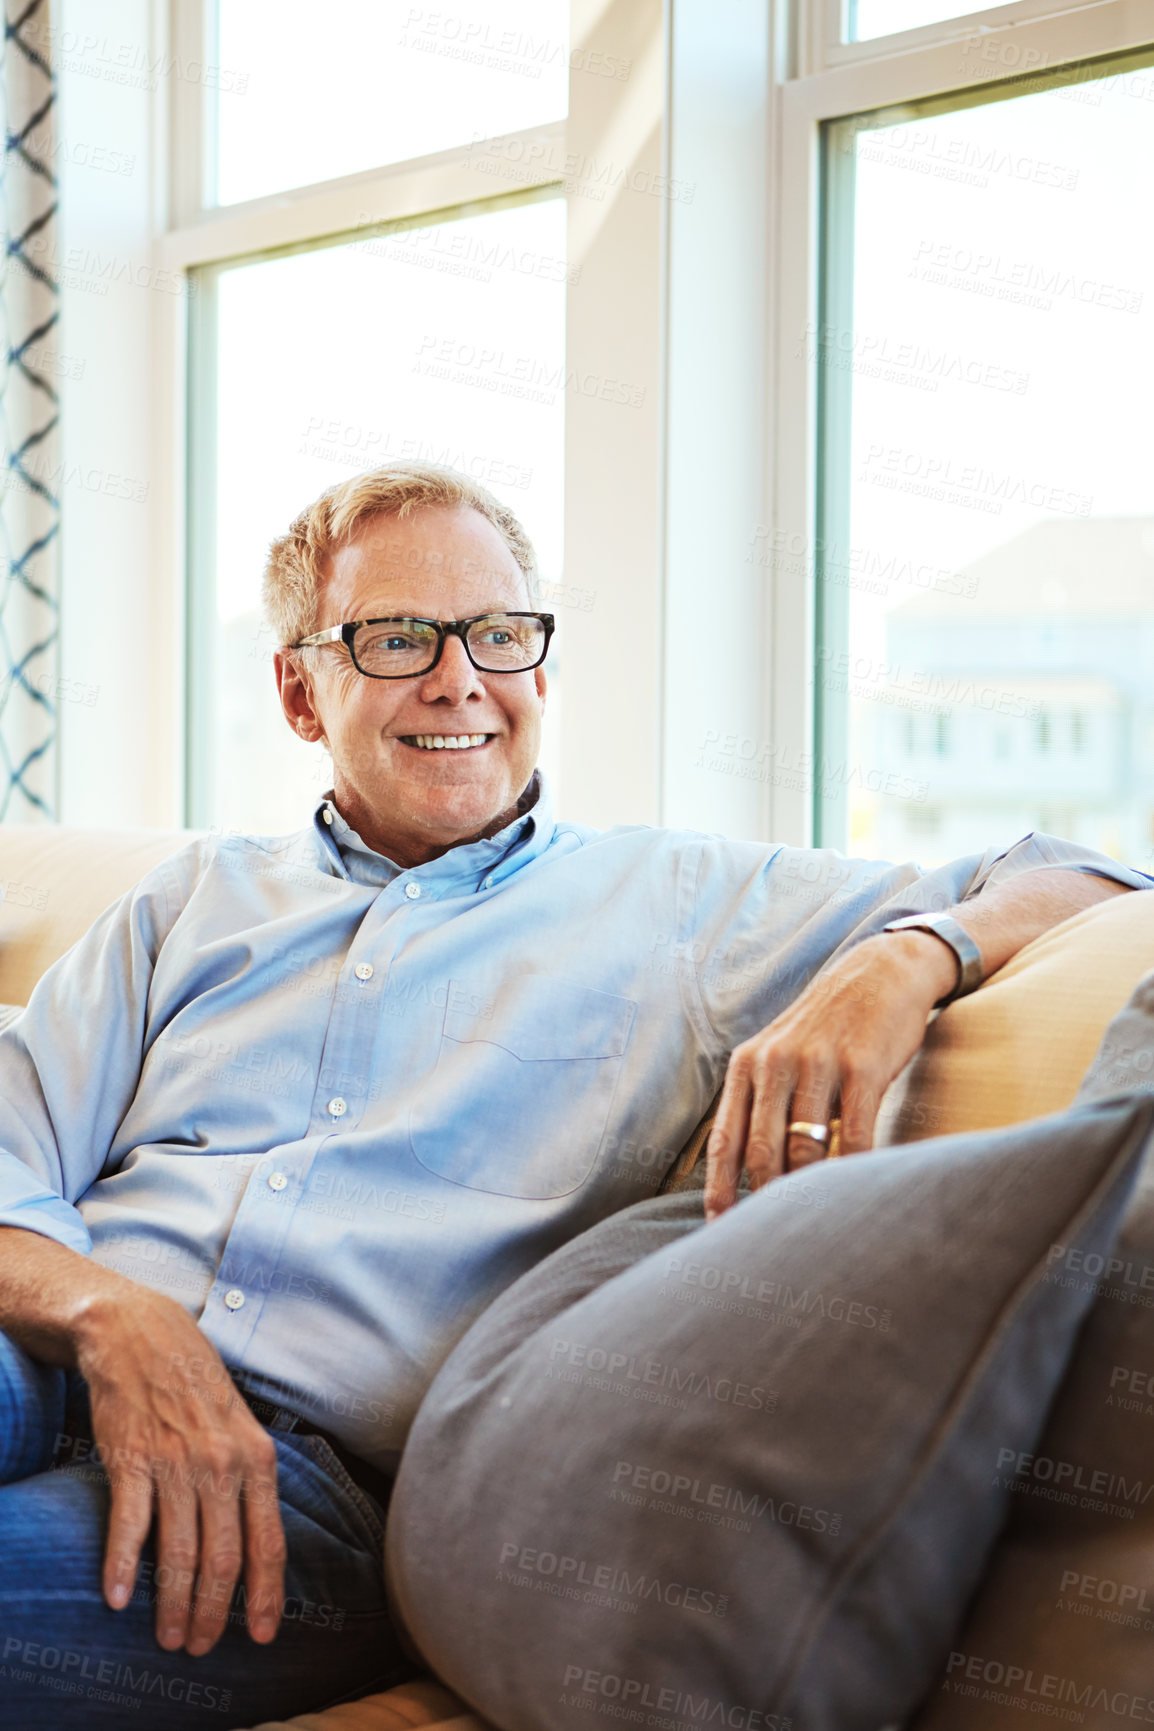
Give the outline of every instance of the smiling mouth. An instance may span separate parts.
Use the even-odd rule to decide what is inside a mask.
[[[402,743],[413,748],[423,750],[476,750],[486,745],[495,735],[483,733],[475,733],[466,735],[453,735],[427,734],[400,736]]]

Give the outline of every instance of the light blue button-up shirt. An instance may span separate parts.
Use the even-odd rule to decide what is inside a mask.
[[[1038,866],[1074,866],[1144,888],[1150,879],[1088,851],[1040,835],[933,871],[635,825],[606,831],[554,820],[549,786],[538,777],[536,804],[500,833],[407,870],[369,849],[325,799],[308,829],[291,837],[202,839],[153,870],[41,979],[25,1012],[0,1035],[0,1223],[39,1231],[179,1300],[249,1386],[329,1430],[385,1471],[393,1469],[420,1397],[451,1347],[486,1304],[530,1266],[587,1226],[656,1190],[717,1089],[732,1047],[774,1018],[833,954],[901,914],[948,906],[990,883]]]

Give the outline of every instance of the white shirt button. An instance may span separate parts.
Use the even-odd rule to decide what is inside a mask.
[[[354,970],[355,976],[358,981],[365,982],[372,978],[374,973],[374,968],[372,964],[368,962],[362,962],[357,964]]]
[[[493,877],[490,875],[483,880],[483,887],[487,889],[491,889],[493,885]]]
[[[421,890],[420,885],[415,882],[411,881],[405,885],[405,894],[408,899],[413,900],[418,899],[421,894]]]
[[[233,1311],[239,1310],[245,1303],[245,1295],[238,1289],[232,1288],[224,1296],[224,1302],[227,1308]]]
[[[323,809],[323,819],[327,825],[331,825],[333,821],[333,817],[330,808],[326,806]]]
[[[275,1172],[270,1174],[267,1180],[268,1187],[275,1191],[280,1191],[287,1187],[288,1181],[286,1174]]]
[[[335,1096],[328,1102],[327,1110],[330,1115],[335,1118],[343,1116],[347,1109],[347,1103],[343,1097]]]

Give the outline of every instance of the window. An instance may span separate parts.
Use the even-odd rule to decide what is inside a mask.
[[[194,543],[189,792],[198,820],[265,832],[290,827],[329,784],[330,762],[321,746],[305,746],[288,730],[272,688],[274,644],[261,620],[260,581],[268,540],[326,486],[383,462],[412,457],[449,464],[473,476],[514,508],[534,541],[545,580],[560,569],[564,391],[565,201],[532,195],[482,212],[269,259],[242,260],[197,273],[196,356],[201,381],[195,449],[204,450],[193,501]],[[553,776],[560,651],[550,655],[543,766]],[[231,772],[242,755],[248,770],[242,779]]]
[[[817,681],[820,756],[815,818],[822,841],[884,856],[925,855],[919,799],[946,807],[933,858],[946,858],[1038,826],[1057,794],[1075,832],[1094,845],[1141,859],[1154,805],[1154,751],[1131,760],[1127,715],[1137,715],[1141,740],[1154,709],[1143,667],[1154,640],[1154,529],[1146,406],[1154,386],[1154,229],[1135,219],[1133,166],[1154,150],[1154,64],[1147,53],[852,116],[825,126],[825,283],[820,315],[807,340],[820,377],[822,425],[817,621],[822,666],[841,653],[872,672],[833,696]],[[885,712],[937,710],[939,769],[925,760],[918,780],[904,773]]]

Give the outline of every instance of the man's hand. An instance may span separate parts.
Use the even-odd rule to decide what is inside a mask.
[[[755,1190],[781,1174],[824,1158],[825,1148],[811,1138],[786,1133],[791,1121],[827,1125],[840,1101],[841,1154],[856,1154],[870,1149],[882,1094],[921,1045],[930,1008],[955,987],[958,965],[950,947],[931,933],[909,929],[864,939],[835,964],[824,968],[792,1005],[761,1032],[733,1049],[718,1111],[707,1145],[706,1218],[710,1219],[733,1205],[743,1164]],[[949,912],[979,945],[984,979],[998,970],[1025,944],[1067,918],[1129,887],[1114,880],[1070,869],[1034,869],[985,890]]]
[[[95,1303],[87,1312],[78,1339],[77,1365],[90,1386],[94,1438],[111,1485],[111,1508],[103,1573],[103,1595],[114,1609],[130,1598],[144,1542],[156,1515],[157,1640],[163,1649],[208,1652],[225,1629],[232,1593],[244,1570],[249,1633],[260,1643],[274,1639],[282,1611],[285,1544],[277,1497],[275,1445],[239,1394],[218,1354],[182,1307],[164,1295],[139,1287],[127,1317],[122,1304]]]
[[[780,1017],[732,1051],[719,1108],[707,1145],[706,1216],[710,1219],[734,1204],[743,1163],[752,1189],[823,1156],[824,1150],[812,1140],[786,1134],[788,1123],[799,1120],[828,1125],[836,1102],[840,1101],[842,1154],[869,1150],[882,1095],[920,1045],[932,1004],[953,987],[957,968],[951,951],[933,935],[915,931],[870,937],[817,977]]]
[[[233,1588],[244,1572],[248,1631],[259,1643],[273,1640],[281,1617],[286,1546],[277,1498],[275,1445],[239,1394],[219,1355],[186,1311],[175,1301],[33,1231],[0,1227],[0,1327],[42,1362],[80,1369],[89,1386],[95,1442],[111,1487],[111,1510],[102,1582],[107,1604],[120,1609],[131,1596],[145,1539],[156,1516],[157,1639],[163,1648],[205,1654],[224,1631]]]

